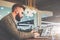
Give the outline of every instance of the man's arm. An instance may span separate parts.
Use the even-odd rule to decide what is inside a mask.
[[[35,35],[33,33],[29,32],[19,32],[20,34],[20,38],[31,38]]]
[[[9,19],[5,19],[7,20],[4,20],[4,22],[6,26],[5,28],[8,33],[13,37],[16,39],[20,39],[23,38],[21,39],[25,38],[29,38],[33,37],[33,35],[30,31],[29,33],[23,32],[18,31],[14,24],[12,22],[11,23]]]

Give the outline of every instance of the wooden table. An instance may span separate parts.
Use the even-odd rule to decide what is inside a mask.
[[[26,40],[51,40],[51,37],[41,37],[37,38],[32,38]]]

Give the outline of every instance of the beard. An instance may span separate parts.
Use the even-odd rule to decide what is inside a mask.
[[[21,19],[19,15],[19,13],[18,13],[15,18],[17,21],[20,21]]]

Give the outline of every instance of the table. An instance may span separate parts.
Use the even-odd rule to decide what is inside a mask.
[[[52,38],[50,37],[40,37],[38,38],[30,38],[26,40],[52,40]]]

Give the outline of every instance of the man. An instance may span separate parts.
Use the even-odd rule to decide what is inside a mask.
[[[1,19],[0,24],[0,40],[20,40],[26,38],[30,38],[35,37],[33,36],[39,33],[34,33],[36,34],[32,33],[35,31],[27,32],[29,33],[18,31],[16,27],[18,27],[16,25],[16,21],[20,21],[23,16],[23,13],[22,12],[24,11],[25,7],[20,4],[14,4],[12,7],[12,13],[8,14],[8,15]]]

